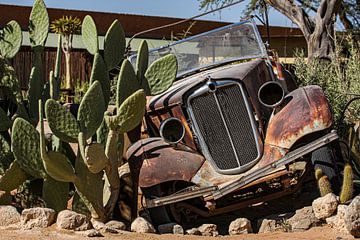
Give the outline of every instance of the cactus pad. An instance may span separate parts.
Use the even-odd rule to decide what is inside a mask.
[[[15,21],[13,20],[6,24],[5,26],[2,33],[3,34],[3,38],[0,42],[0,52],[3,57],[8,58],[12,58],[16,55],[20,48],[22,43],[22,33],[20,25]]]
[[[76,177],[74,169],[68,160],[66,156],[59,152],[49,151],[46,157],[43,158],[43,162],[46,172],[53,178],[58,181],[67,182],[74,182],[76,179]]]
[[[15,160],[6,171],[2,177],[0,179],[0,190],[4,191],[9,192],[15,189],[23,183],[28,177],[28,176],[25,171],[21,169],[19,165]]]
[[[1,107],[0,108],[0,132],[5,131],[6,131],[11,127],[12,123],[11,121]]]
[[[88,168],[90,172],[95,173],[97,173],[103,170],[108,163],[108,159],[105,154],[105,150],[103,145],[98,143],[91,143],[91,144],[85,147],[85,157],[84,161]]]
[[[110,129],[117,129],[120,133],[124,133],[129,131],[133,129],[140,124],[145,112],[146,98],[144,91],[142,89],[137,91],[127,98],[120,107],[116,116],[111,116],[106,118],[108,125]]]
[[[107,71],[105,63],[103,59],[99,53],[96,53],[94,59],[91,75],[90,80],[90,86],[94,81],[99,81],[101,85],[103,93],[105,103],[106,107],[110,99],[110,83],[109,74]]]
[[[120,63],[124,56],[126,42],[125,39],[125,34],[123,29],[119,21],[115,20],[109,28],[105,36],[104,47],[104,59],[106,63],[108,71],[112,70],[113,69]]]
[[[45,4],[42,0],[36,0],[33,6],[29,19],[29,29],[30,41],[33,46],[35,46],[44,45],[48,34],[49,24],[49,19]]]
[[[53,99],[48,99],[45,105],[45,111],[49,126],[53,133],[57,136],[64,141],[69,142],[77,142],[77,137],[80,131],[80,128],[74,116],[64,107]]]
[[[32,176],[36,178],[45,178],[47,174],[44,169],[40,154],[40,138],[39,134],[36,130],[30,123],[25,120],[21,118],[17,118],[14,122],[12,130],[12,147],[13,153],[20,167],[25,171]]]
[[[148,59],[149,55],[149,51],[147,42],[144,40],[143,40],[140,45],[138,52],[137,61],[136,63],[137,77],[141,85],[142,81],[145,81],[144,76],[147,69],[149,60]]]
[[[96,26],[94,21],[92,17],[88,15],[83,19],[83,21],[81,30],[82,34],[82,40],[86,48],[90,54],[95,55],[98,51],[98,38]]]
[[[175,55],[169,54],[152,63],[147,70],[145,74],[145,78],[146,78],[149,85],[150,91],[147,95],[156,95],[161,93],[167,90],[172,84],[176,77],[177,71],[177,61]]]
[[[105,105],[101,85],[98,81],[95,81],[90,87],[84,96],[80,104],[78,112],[78,119],[80,126],[81,131],[85,132],[87,139],[94,135],[96,131],[102,122],[105,110]]]
[[[120,106],[124,101],[124,100],[140,88],[140,86],[135,74],[135,72],[132,65],[131,64],[128,60],[124,60],[121,67],[118,79],[117,88],[117,94],[116,98],[117,100],[116,104],[118,109]]]
[[[68,197],[69,193],[69,183],[65,182],[60,182],[55,180],[48,176],[45,180],[44,178],[42,195],[45,201],[48,208],[52,208],[53,209],[57,212],[64,210],[67,206]]]

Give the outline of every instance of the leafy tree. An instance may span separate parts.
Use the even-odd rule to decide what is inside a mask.
[[[267,4],[286,16],[300,28],[307,42],[308,54],[308,58],[317,58],[331,60],[334,53],[335,47],[334,41],[335,35],[334,25],[338,16],[345,29],[352,29],[360,27],[360,0],[251,0],[247,7],[245,14],[249,14],[255,11],[263,12],[266,5]],[[200,8],[207,8],[217,6],[222,6],[234,2],[234,0],[198,0],[200,4]]]

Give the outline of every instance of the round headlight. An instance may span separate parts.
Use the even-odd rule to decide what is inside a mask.
[[[169,143],[171,144],[175,144],[181,141],[183,138],[185,134],[185,129],[182,123],[178,118],[172,117],[161,122],[160,127],[160,135],[164,140],[164,141]]]

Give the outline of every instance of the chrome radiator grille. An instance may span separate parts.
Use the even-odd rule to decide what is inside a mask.
[[[245,170],[258,160],[261,154],[260,144],[258,141],[257,131],[252,113],[249,109],[248,103],[241,85],[232,81],[223,81],[217,83],[216,91],[208,91],[207,86],[203,87],[190,96],[189,102],[192,119],[195,124],[195,131],[198,135],[203,152],[215,166],[218,172],[231,174],[240,172]]]

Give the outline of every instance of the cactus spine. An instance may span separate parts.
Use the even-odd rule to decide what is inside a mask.
[[[315,177],[318,183],[318,186],[320,193],[321,196],[325,196],[327,194],[332,192],[331,185],[329,180],[327,176],[323,174],[323,173],[320,167],[315,170]]]
[[[340,203],[344,204],[345,203],[351,199],[353,194],[353,173],[352,166],[348,163],[346,163],[344,167],[343,180],[342,187],[340,195]]]

